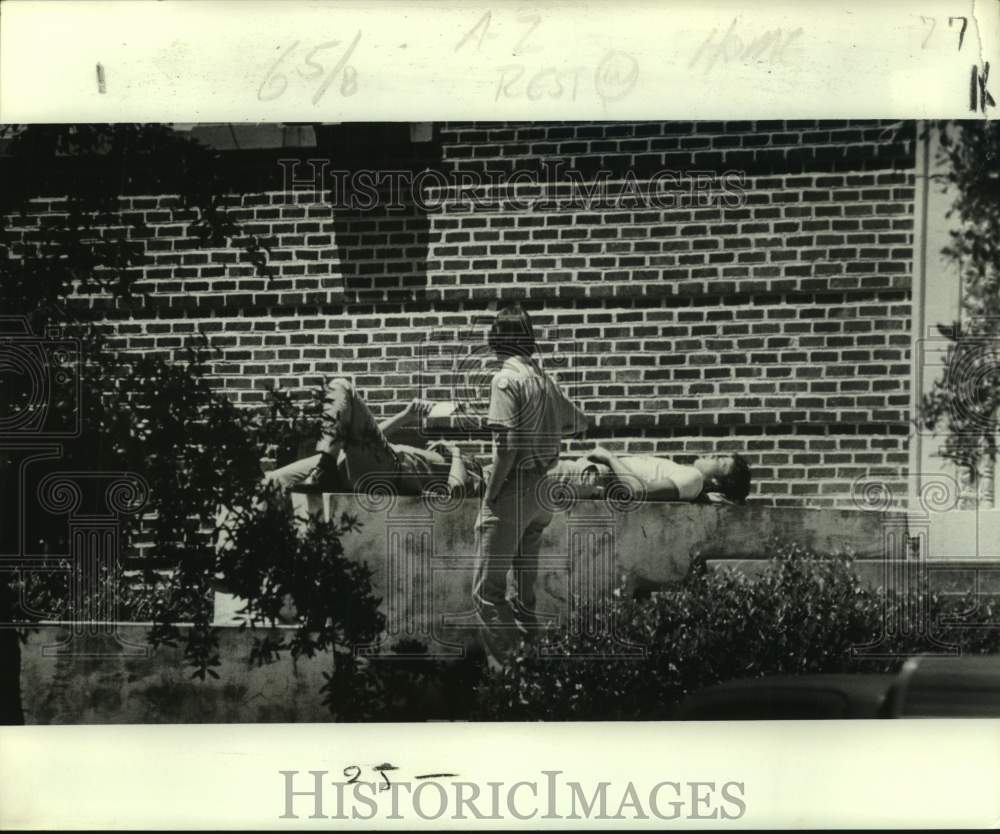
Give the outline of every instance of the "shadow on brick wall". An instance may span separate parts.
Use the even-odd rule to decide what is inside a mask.
[[[426,300],[428,289],[428,261],[432,235],[430,212],[419,196],[420,172],[426,169],[440,170],[442,158],[441,144],[435,131],[430,141],[413,141],[409,124],[322,125],[316,129],[319,156],[331,159],[331,168],[337,171],[327,195],[333,213],[334,241],[343,277],[344,301],[349,304],[395,301],[420,302]]]

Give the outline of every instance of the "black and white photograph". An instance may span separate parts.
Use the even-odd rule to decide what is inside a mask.
[[[715,722],[1000,717],[1000,138],[988,70],[969,53],[966,118],[846,118],[604,119],[0,122],[0,723],[7,725],[491,724],[498,722]],[[537,19],[521,11],[511,59],[492,74],[492,101],[595,98],[607,112],[639,83],[640,63],[628,50],[607,49],[595,67],[544,66],[530,50]],[[253,84],[257,102],[275,101],[292,88],[316,103],[366,90],[357,64],[366,39],[345,28],[336,39],[281,42]],[[727,65],[781,64],[809,35],[798,28],[758,29],[735,21],[690,44],[689,71],[721,77]],[[658,819],[741,819],[755,800],[734,781],[662,783]],[[311,772],[301,764],[274,783],[275,819],[309,817]],[[336,779],[392,788],[395,763],[330,764]],[[491,13],[473,14],[448,49],[461,55],[499,37]],[[98,61],[89,83],[103,96],[118,80]],[[936,35],[972,50],[956,23]],[[412,775],[443,786],[455,772]]]
[[[993,124],[854,121],[37,125],[4,128],[4,560],[8,587],[4,719],[31,723],[838,718],[994,713],[1000,634],[992,625],[998,561],[996,496],[997,132]],[[918,697],[923,679],[936,692],[954,669],[975,678],[977,691]]]

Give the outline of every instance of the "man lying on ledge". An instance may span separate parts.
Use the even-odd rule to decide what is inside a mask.
[[[315,447],[318,453],[267,473],[266,480],[287,490],[297,487],[312,487],[322,490],[334,483],[351,491],[366,491],[378,485],[389,486],[399,495],[420,495],[426,488],[446,485],[450,494],[480,495],[484,481],[482,467],[474,458],[462,454],[454,443],[437,441],[423,448],[391,443],[387,440],[395,431],[416,422],[430,411],[432,403],[415,398],[399,414],[378,423],[351,381],[343,378],[333,378],[326,385],[323,410],[323,434]]]
[[[688,465],[676,463],[671,458],[646,455],[617,455],[599,446],[582,459],[563,458],[548,472],[570,488],[576,499],[599,499],[604,497],[613,484],[618,483],[628,487],[640,500],[657,501],[712,501],[724,503],[742,503],[749,494],[751,481],[750,469],[746,460],[738,454],[714,454],[701,456]]]
[[[395,430],[411,425],[429,412],[432,403],[416,398],[398,414],[378,423],[350,380],[334,377],[326,386],[323,413],[323,434],[316,446],[317,453],[267,473],[266,479],[286,490],[301,487],[366,491],[377,484],[390,485],[400,495],[419,495],[430,486],[445,487],[451,495],[481,496],[488,472],[472,457],[462,453],[456,443],[437,441],[423,448],[388,442]],[[740,503],[750,494],[750,471],[746,461],[738,453],[701,456],[689,465],[678,464],[669,458],[644,455],[617,455],[599,446],[583,458],[562,457],[548,471],[548,476],[568,485],[576,499],[601,499],[616,482],[631,488],[639,499],[653,501],[684,501],[717,500]]]

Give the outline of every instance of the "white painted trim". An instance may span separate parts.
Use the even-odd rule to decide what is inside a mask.
[[[931,149],[932,139],[927,121],[918,121],[916,127],[914,229],[914,248],[911,296],[911,342],[910,421],[918,420],[924,385],[922,340],[926,334],[925,312],[926,302],[928,227],[928,212],[931,164]],[[922,483],[921,479],[923,443],[923,434],[916,425],[913,430],[909,451],[909,507],[917,506]]]

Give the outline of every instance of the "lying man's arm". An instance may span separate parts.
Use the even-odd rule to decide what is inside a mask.
[[[464,495],[468,474],[463,455],[456,443],[448,441],[437,441],[429,444],[428,449],[438,451],[443,454],[447,453],[450,457],[450,467],[448,475],[448,491],[451,496],[456,497]]]
[[[634,492],[640,492],[642,500],[655,501],[680,501],[680,493],[676,484],[669,478],[660,478],[653,481],[645,481],[641,478],[623,461],[611,452],[601,447],[597,447],[593,452],[588,455],[588,459],[608,466],[617,480],[626,485]]]
[[[388,438],[393,432],[416,421],[421,417],[426,415],[432,407],[431,401],[415,398],[397,414],[384,420],[379,424],[379,428],[383,435]]]
[[[451,448],[451,464],[448,476],[448,483],[449,491],[452,496],[460,496],[464,494],[467,476],[467,473],[463,457],[458,447],[453,445]]]

